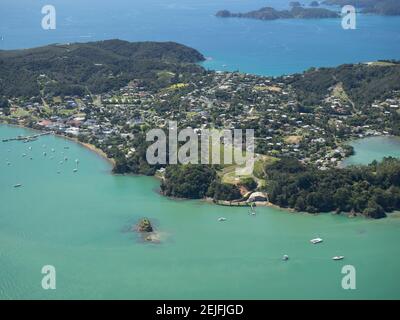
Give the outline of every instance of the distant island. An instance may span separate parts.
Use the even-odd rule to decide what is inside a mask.
[[[322,4],[329,5],[339,5],[337,6],[352,5],[358,8],[362,8],[361,13],[371,13],[381,15],[388,15],[386,16],[395,15],[400,15],[400,0],[325,0]]]
[[[332,18],[336,18],[340,17],[339,13],[323,8],[305,8],[293,3],[291,10],[277,10],[271,7],[264,7],[258,10],[252,11],[245,13],[232,13],[227,10],[222,10],[217,12],[215,16],[222,18],[236,17],[237,18],[248,18],[262,20],[292,19],[313,19]]]

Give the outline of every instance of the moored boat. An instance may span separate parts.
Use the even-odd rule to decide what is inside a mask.
[[[323,242],[323,239],[319,238],[313,238],[315,239],[311,239],[310,242],[313,244],[317,244]]]

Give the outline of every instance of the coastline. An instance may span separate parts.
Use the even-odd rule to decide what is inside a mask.
[[[82,142],[75,138],[59,134],[53,132],[52,135],[61,138],[74,142],[88,149],[104,159],[114,167],[116,163],[115,159],[111,158],[108,157],[106,153],[102,150],[91,144]],[[26,129],[38,132],[48,132],[50,131],[36,129],[19,124],[13,124],[5,122],[0,121],[0,125],[5,125],[19,128]]]

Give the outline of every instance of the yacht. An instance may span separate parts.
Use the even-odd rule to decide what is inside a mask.
[[[256,212],[254,207],[252,203],[251,208],[250,215],[254,215],[252,216],[256,215]]]

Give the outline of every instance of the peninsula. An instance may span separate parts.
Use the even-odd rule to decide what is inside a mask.
[[[310,212],[347,212],[375,218],[385,217],[388,212],[400,209],[400,160],[391,158],[366,166],[339,168],[340,161],[354,152],[348,142],[353,139],[383,135],[400,135],[400,61],[386,61],[344,65],[334,68],[313,68],[304,73],[278,77],[259,76],[234,72],[207,71],[195,63],[205,58],[196,50],[174,43],[132,43],[116,40],[102,42],[55,45],[32,49],[0,52],[0,121],[55,133],[95,146],[115,161],[114,172],[156,175],[162,178],[161,191],[167,196],[198,199],[206,197],[234,204],[260,198],[281,207]],[[250,128],[255,130],[256,160],[253,174],[235,177],[236,165],[150,165],[146,159],[146,150],[151,143],[144,138],[149,129],[158,128],[167,131],[169,121],[176,121],[180,130],[188,127],[200,130],[212,128],[219,129]]]

